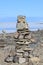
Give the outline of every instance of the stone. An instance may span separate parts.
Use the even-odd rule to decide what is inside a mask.
[[[26,62],[26,59],[24,58],[19,58],[19,63],[21,64]]]
[[[26,35],[25,36],[26,39],[31,39],[31,34],[28,34]]]
[[[28,52],[24,52],[24,57],[28,57],[29,55],[29,53]]]
[[[26,51],[32,51],[34,49],[27,47],[22,50]]]
[[[19,40],[21,38],[22,40],[23,36],[21,33],[19,36]]]
[[[32,42],[36,42],[35,39],[31,39]]]
[[[25,43],[23,42],[16,42],[17,44],[22,45]]]
[[[17,51],[18,53],[22,53],[25,52],[21,49],[18,49]]]
[[[15,63],[19,63],[19,58],[16,54],[14,57],[13,55],[13,62]]]
[[[23,53],[16,53],[18,57],[23,57]]]
[[[28,26],[26,22],[25,21],[25,16],[18,16],[17,22],[18,21],[16,26],[17,30],[28,29]]]
[[[13,61],[13,57],[11,56],[9,56],[5,58],[5,62],[9,62],[8,63]]]
[[[29,59],[33,62],[39,62],[40,60],[41,59],[37,57],[33,57]]]
[[[13,37],[16,38],[20,37],[19,36],[19,33],[17,32],[16,31]]]
[[[30,40],[29,42],[27,41],[23,44],[30,44],[31,42]]]

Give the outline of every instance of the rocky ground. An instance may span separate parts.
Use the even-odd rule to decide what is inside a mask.
[[[43,65],[43,31],[38,31],[36,32],[31,32],[32,36],[36,39],[36,44],[30,44],[29,46],[33,48],[32,55],[33,56],[35,56],[30,59],[32,61],[33,65]],[[0,51],[0,65],[18,65],[18,63],[12,63],[14,62],[7,63],[4,61],[5,57],[8,57],[6,56],[10,54],[9,53],[12,47],[13,52],[11,52],[15,54],[15,49],[14,51],[15,45],[8,45],[4,48],[1,48]],[[26,65],[26,63],[21,64],[24,65]],[[37,59],[38,56],[39,59]],[[29,65],[31,65],[30,63]]]

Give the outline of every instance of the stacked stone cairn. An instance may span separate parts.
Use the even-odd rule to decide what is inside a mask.
[[[24,63],[26,65],[32,65],[32,63],[29,59],[31,58],[31,54],[29,53],[32,53],[33,49],[29,47],[29,43],[30,45],[33,41],[34,42],[31,37],[31,34],[28,28],[28,24],[27,24],[25,19],[27,18],[24,16],[18,16],[17,21],[17,26],[16,24],[17,32],[15,34],[14,38],[16,42],[15,45],[15,54],[12,56],[9,55],[9,56],[12,60],[11,61],[15,63],[22,64]],[[7,62],[10,62],[6,60],[8,59],[6,59],[4,60]],[[12,59],[12,57],[13,57],[13,58]]]

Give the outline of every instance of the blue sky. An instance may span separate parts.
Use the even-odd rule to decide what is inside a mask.
[[[29,17],[43,17],[43,0],[0,0],[0,17],[14,17],[20,14],[23,15],[25,15]]]
[[[0,0],[0,32],[2,29],[6,29],[12,31],[15,31],[16,27],[16,20],[18,15],[25,15],[27,18],[27,20],[29,24],[31,29],[35,28],[34,29],[40,28],[43,29],[43,24],[40,24],[40,22],[43,23],[43,0]],[[11,29],[12,29],[13,30],[11,30]]]

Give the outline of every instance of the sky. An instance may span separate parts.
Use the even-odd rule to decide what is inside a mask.
[[[17,16],[20,15],[24,15],[28,18],[25,19],[27,20],[29,25],[30,25],[30,29],[33,30],[33,28],[36,29],[38,28],[43,29],[43,0],[0,0],[0,31],[2,31],[4,29],[8,31],[9,32],[15,31],[16,29],[16,24]],[[40,25],[40,23],[41,23],[41,24]]]

